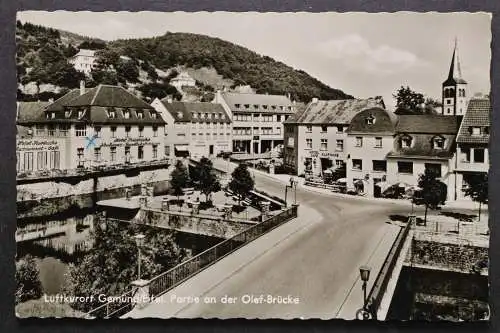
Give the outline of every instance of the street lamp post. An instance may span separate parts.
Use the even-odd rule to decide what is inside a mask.
[[[367,320],[371,318],[371,312],[370,314],[367,304],[368,306],[367,293],[367,283],[369,279],[370,275],[371,268],[367,266],[362,266],[359,268],[360,272],[360,277],[363,283],[362,287],[363,291],[363,308],[359,311],[362,315],[362,320]]]
[[[138,250],[138,280],[141,280],[141,246],[143,245],[145,236],[144,234],[138,234],[134,236]]]

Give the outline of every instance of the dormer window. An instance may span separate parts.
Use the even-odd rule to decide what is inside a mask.
[[[198,114],[197,113],[193,113],[193,118],[196,119],[198,118]]]
[[[240,108],[240,104],[235,104],[236,109],[237,108]]]
[[[371,115],[366,118],[365,119],[365,123],[368,125],[373,125],[375,122],[375,118]]]
[[[126,119],[130,119],[130,112],[129,110],[125,110],[124,113],[124,118]]]
[[[56,113],[55,112],[51,112],[51,116],[50,117],[51,119],[55,119]]]
[[[184,118],[183,117],[183,113],[181,112],[177,112],[177,117],[180,119]]]
[[[112,119],[116,118],[116,111],[113,109],[108,109],[107,112],[108,118]]]
[[[251,106],[248,104],[243,105],[246,107],[244,108],[248,108],[247,109]]]
[[[288,106],[288,110],[291,111],[292,109],[292,107],[290,106]]]
[[[219,119],[219,115],[221,114],[215,113],[214,116],[215,119]]]
[[[139,119],[143,119],[144,114],[143,113],[142,111],[138,111],[136,112],[137,114],[137,118]]]
[[[471,127],[470,131],[472,136],[480,136],[481,134],[481,128],[479,127]]]
[[[153,119],[157,119],[157,113],[155,112],[151,112],[151,118]]]
[[[436,149],[444,149],[445,143],[445,139],[443,137],[439,136],[433,139],[433,148]]]
[[[225,119],[225,115],[221,113],[220,116],[221,119]]]
[[[71,112],[72,114],[71,110],[66,110],[65,113],[65,118],[70,118],[71,116]]]
[[[412,137],[406,135],[402,137],[401,138],[401,148],[410,148],[412,145]]]

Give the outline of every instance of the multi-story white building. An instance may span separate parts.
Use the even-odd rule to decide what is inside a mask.
[[[283,144],[283,122],[287,120],[295,112],[296,104],[291,101],[289,97],[280,95],[254,94],[248,93],[222,92],[218,91],[213,102],[221,104],[232,119],[233,135],[232,152],[242,152],[250,154],[259,154],[268,152]]]
[[[78,53],[69,59],[69,62],[73,65],[76,70],[84,73],[88,76],[96,64],[96,51],[92,50],[84,49],[80,49]]]
[[[321,175],[324,170],[334,167],[340,167],[346,162],[348,153],[347,144],[347,129],[353,117],[364,109],[375,107],[386,108],[381,97],[367,99],[325,100],[314,99],[304,109],[299,111],[284,123],[284,164],[293,174],[301,175],[308,171],[315,175]]]
[[[455,184],[454,169],[456,138],[460,122],[458,117],[434,115],[399,115],[395,132],[393,150],[387,154],[387,183],[390,185],[398,183],[406,187],[417,186],[419,177],[427,168],[435,172],[440,180],[447,185],[447,200],[454,200]]]
[[[346,145],[347,157],[346,167],[347,185],[348,190],[352,190],[372,196],[379,196],[382,191],[381,184],[389,179],[388,170],[389,172],[388,164],[386,158],[389,152],[393,150],[394,142],[394,135],[398,118],[394,113],[379,107],[364,109],[353,117],[347,130],[347,141]]]
[[[187,72],[181,72],[176,77],[171,79],[169,84],[175,87],[179,90],[181,90],[183,86],[184,87],[194,87],[196,84],[196,80],[191,77]]]
[[[121,87],[104,85],[100,85],[86,92],[84,87],[70,92],[39,111],[36,118],[18,122],[19,124],[30,128],[30,137],[20,138],[17,143],[18,171],[28,171],[52,169],[70,169],[105,165],[137,163],[164,159],[164,120],[151,106]]]
[[[457,150],[455,171],[456,183],[456,189],[454,195],[456,200],[471,199],[464,196],[464,190],[468,185],[468,180],[470,176],[478,173],[488,173],[489,169],[489,154],[488,149],[490,128],[491,124],[490,116],[491,112],[491,104],[489,98],[474,98],[469,101],[468,107],[459,129],[457,140]]]
[[[152,106],[161,114],[166,123],[165,147],[167,156],[172,157],[187,156],[189,155],[196,158],[213,156],[223,151],[230,151],[232,139],[232,128],[230,116],[226,112],[223,107],[219,104],[204,102],[173,102],[166,98],[161,100],[156,99],[152,102]]]

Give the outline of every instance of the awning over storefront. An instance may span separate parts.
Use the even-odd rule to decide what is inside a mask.
[[[187,145],[176,145],[175,147],[174,145],[175,155],[177,157],[185,157],[189,156],[189,146]]]

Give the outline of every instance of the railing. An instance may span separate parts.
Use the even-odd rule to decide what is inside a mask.
[[[230,238],[221,242],[199,254],[161,274],[153,278],[148,282],[149,290],[149,299],[152,300],[160,296],[181,283],[224,257],[276,227],[281,225],[292,219],[297,217],[298,205],[293,206],[274,216],[241,232]],[[85,317],[100,318],[105,318],[118,317],[132,310],[134,304],[131,296],[131,299],[129,303],[115,307],[114,302],[109,302],[87,313]],[[133,292],[129,291],[122,295],[133,296]]]
[[[386,257],[367,298],[368,300],[368,306],[375,319],[383,297],[400,253],[410,230],[414,222],[410,216],[406,225],[399,233],[388,254]]]
[[[213,264],[222,258],[244,245],[252,241],[272,229],[296,217],[297,217],[297,206],[294,206],[266,220],[247,229],[228,239],[221,242],[190,259],[189,260],[150,280],[149,285],[149,296],[152,299],[161,295],[195,274]]]
[[[102,305],[98,307],[93,309],[85,314],[84,317],[88,319],[103,318],[107,319],[108,318],[119,317],[132,310],[134,306],[134,295],[137,290],[133,289],[128,291],[117,297],[112,297],[109,301]]]

